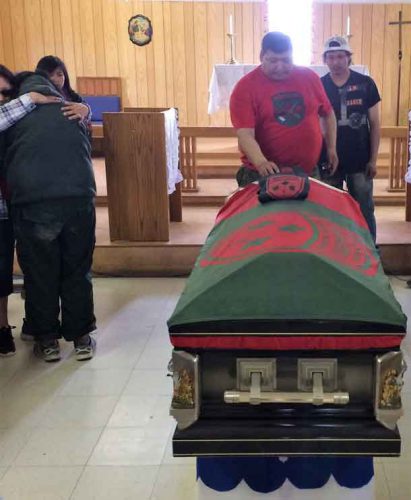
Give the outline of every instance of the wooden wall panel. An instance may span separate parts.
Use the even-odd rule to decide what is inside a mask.
[[[209,82],[214,64],[226,62],[229,58],[229,48],[227,34],[229,13],[233,15],[236,35],[236,56],[239,61],[258,63],[261,38],[264,32],[264,1],[223,2],[136,0],[0,0],[1,5],[0,26],[0,62],[14,70],[33,69],[39,58],[45,55],[54,54],[62,58],[66,64],[73,84],[77,76],[108,77],[121,77],[123,82],[123,103],[125,107],[152,107],[175,106],[180,110],[180,125],[203,126],[213,125],[222,126],[230,124],[228,113],[223,111],[210,117],[207,112]],[[129,18],[137,14],[144,14],[152,20],[154,34],[152,43],[144,47],[133,45],[128,39],[127,25]],[[331,23],[331,8],[328,16]]]
[[[42,28],[44,25],[44,29],[42,29],[43,40],[44,46],[44,52],[40,56],[40,57],[51,54],[56,54],[55,33],[55,28],[53,18],[53,5],[52,0],[40,0],[41,6],[41,10]]]
[[[24,0],[24,21],[26,29],[26,35],[28,66],[30,68],[35,67],[38,61],[45,53],[41,13],[41,7],[40,0]]]
[[[194,58],[195,62],[196,86],[197,110],[197,126],[209,126],[209,116],[207,112],[209,78],[211,74],[209,70],[208,56],[213,57],[208,52],[207,8],[207,4],[203,2],[196,4],[194,11],[194,26],[196,26],[196,34],[194,42],[195,46],[195,54]]]
[[[382,97],[382,124],[386,126],[395,125],[396,117],[396,102],[398,78],[398,26],[389,26],[388,22],[397,20],[399,10],[403,11],[403,20],[411,21],[411,4],[347,4],[341,1],[341,4],[335,4],[315,3],[313,10],[313,60],[317,63],[321,63],[321,47],[326,38],[333,34],[337,34],[336,29],[341,26],[340,34],[346,34],[347,15],[350,16],[352,38],[350,42],[354,53],[353,60],[355,64],[364,64],[368,66],[372,77],[376,82]],[[411,24],[403,26],[403,49],[402,72],[400,99],[400,124],[405,125],[407,113],[411,106]]]
[[[13,45],[15,61],[15,70],[20,71],[29,68],[27,40],[26,37],[27,33],[26,28],[26,24],[24,10],[24,0],[9,0],[10,5],[11,31],[11,38]]]
[[[50,30],[53,28],[54,33],[55,55],[56,55],[64,60],[63,32],[62,34],[62,21],[60,9],[60,0],[52,0],[52,20],[53,24],[52,28],[50,26]],[[43,23],[44,29],[48,29],[49,26]],[[53,54],[53,52],[49,52],[47,55]],[[67,59],[65,63],[68,63]]]
[[[217,62],[225,63],[225,49],[227,26],[227,21],[224,17],[224,4],[211,2],[206,4],[207,5],[208,49],[209,53],[212,57],[208,57],[208,74],[211,76],[214,63]],[[210,116],[210,125],[214,126],[225,125],[226,117],[226,112],[221,110]],[[234,24],[234,31],[238,34],[241,30],[241,25],[242,19],[239,14],[235,11]],[[242,39],[239,35],[237,38],[237,45],[242,56]]]
[[[196,77],[195,68],[195,40],[194,17],[194,12],[193,3],[187,2],[184,6],[184,24],[185,40],[184,44],[185,54],[186,76],[186,86],[187,108],[187,116],[191,116],[194,122],[198,124],[197,115]]]
[[[102,35],[104,32],[103,5],[103,0],[92,0],[92,13],[94,17],[94,23],[93,30],[95,53],[94,59],[95,69],[96,76],[99,75],[106,74],[106,65],[105,50],[105,46],[102,39]]]

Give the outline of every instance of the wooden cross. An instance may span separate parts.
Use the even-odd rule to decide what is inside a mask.
[[[389,25],[398,25],[399,29],[399,42],[398,59],[399,63],[398,68],[398,77],[397,92],[396,115],[396,125],[399,126],[400,102],[401,78],[401,74],[402,50],[402,25],[407,24],[411,24],[411,21],[402,21],[402,12],[400,9],[399,13],[398,21],[389,22]]]

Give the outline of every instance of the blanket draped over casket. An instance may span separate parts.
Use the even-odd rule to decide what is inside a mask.
[[[234,194],[220,211],[174,312],[168,323],[173,346],[181,348],[264,349],[354,349],[398,347],[405,331],[406,319],[393,295],[389,282],[384,274],[378,254],[358,205],[348,194],[311,179],[308,197],[303,201],[297,200],[277,201],[261,204],[257,196],[259,185],[251,184]]]

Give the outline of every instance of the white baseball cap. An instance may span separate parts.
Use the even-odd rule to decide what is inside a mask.
[[[325,42],[324,47],[323,54],[324,56],[327,52],[336,51],[344,51],[352,55],[352,51],[346,38],[345,38],[341,36],[332,36]]]

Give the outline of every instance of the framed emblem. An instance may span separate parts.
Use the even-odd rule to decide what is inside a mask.
[[[148,17],[139,14],[130,18],[128,25],[128,30],[130,41],[138,46],[142,46],[146,45],[151,42],[152,38],[153,31],[151,21]]]

